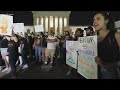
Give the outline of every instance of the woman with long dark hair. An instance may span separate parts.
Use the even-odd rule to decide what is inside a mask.
[[[120,35],[119,33],[115,31],[114,27],[114,25],[115,27],[114,22],[111,16],[108,12],[97,12],[94,16],[93,21],[93,25],[98,35],[98,55],[95,59],[97,64],[98,64],[99,70],[98,74],[100,79],[117,79],[118,77],[118,66],[120,58],[119,59],[120,55],[119,56],[120,52]]]

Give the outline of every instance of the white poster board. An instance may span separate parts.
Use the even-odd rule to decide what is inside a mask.
[[[24,23],[13,23],[13,29],[15,33],[20,35],[21,31],[24,35]]]
[[[119,28],[120,26],[120,20],[118,21],[116,21],[115,24],[115,28]]]
[[[79,52],[78,61],[78,73],[85,77],[87,79],[97,79],[98,77],[98,72],[97,74],[98,69],[97,71],[97,65],[95,61],[95,57],[97,56],[97,36],[88,36],[84,37],[80,37],[78,41],[79,41],[79,47],[78,54]]]
[[[66,41],[66,51],[67,49],[66,56],[66,64],[76,69],[77,69],[77,54],[79,42],[77,41]]]
[[[11,37],[12,32],[13,18],[13,16],[2,14],[0,14],[0,34],[5,35],[10,35]]]
[[[24,26],[24,30],[27,34],[27,30],[30,30],[30,33],[34,32],[32,33],[36,32],[34,30],[34,26]]]
[[[38,25],[34,26],[35,28],[35,32],[44,32],[44,28],[43,25]]]

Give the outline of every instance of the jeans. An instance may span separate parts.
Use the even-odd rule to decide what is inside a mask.
[[[61,46],[60,53],[60,58],[64,63],[66,60],[66,48],[62,47]]]
[[[42,47],[40,46],[35,46],[35,56],[36,60],[40,60],[41,62],[41,57]]]
[[[118,74],[117,67],[108,67],[110,68],[105,69],[107,68],[101,68],[101,79],[119,79]]]
[[[21,52],[22,56],[22,61],[23,61],[22,65],[28,64],[27,63],[28,59],[27,58],[27,51],[26,50],[22,50],[22,54]]]
[[[9,63],[11,67],[11,77],[16,78],[16,62],[18,59],[18,54],[16,53],[11,52],[13,53],[11,53],[10,51],[9,56]]]
[[[2,63],[2,59],[0,57],[0,66],[4,65]]]
[[[1,51],[0,54],[0,66],[4,65],[2,64],[2,60]]]

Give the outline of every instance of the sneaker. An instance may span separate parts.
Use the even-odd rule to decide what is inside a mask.
[[[50,66],[52,67],[53,66],[53,62],[50,62]]]
[[[9,68],[6,68],[1,71],[4,72],[5,72],[9,70]]]
[[[44,64],[44,67],[47,67],[48,65],[48,63],[46,61]]]
[[[46,65],[48,64],[43,64],[41,67],[42,69],[48,66]]]
[[[47,65],[47,62],[45,62],[45,65]]]
[[[1,72],[3,68],[1,67],[3,66],[0,66],[0,70]]]
[[[7,74],[11,72],[11,68],[7,68],[9,69],[6,71]]]
[[[23,65],[22,69],[27,69],[28,67],[28,65],[26,64],[24,65]]]

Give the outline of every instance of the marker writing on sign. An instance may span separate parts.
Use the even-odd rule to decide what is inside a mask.
[[[87,55],[94,56],[95,56],[95,54],[93,50],[87,50],[79,49],[79,52]]]
[[[94,46],[95,42],[93,38],[95,37],[88,37],[90,38],[84,37],[82,38],[80,38],[79,41],[81,43],[92,43]]]

